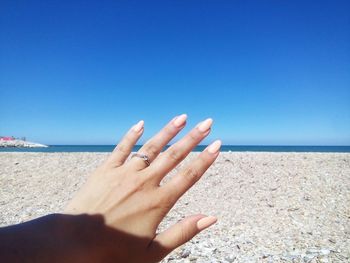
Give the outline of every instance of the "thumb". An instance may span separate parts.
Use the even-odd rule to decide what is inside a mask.
[[[151,251],[150,250],[151,254],[157,258],[163,258],[173,250],[183,244],[192,239],[192,238],[203,230],[214,224],[218,219],[212,216],[199,215],[195,215],[186,218],[175,224],[163,232],[159,234],[154,238],[152,243],[150,247]]]

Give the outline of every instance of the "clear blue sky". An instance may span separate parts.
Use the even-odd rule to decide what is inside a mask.
[[[350,1],[187,1],[183,0],[165,1],[31,1],[1,0],[0,8],[0,135],[26,136],[29,140],[50,144],[111,144],[116,142],[129,126],[141,119],[146,121],[144,140],[148,138],[176,114],[187,113],[189,127],[206,117],[213,117],[215,122],[212,134],[204,143],[220,138],[227,144],[300,145],[350,145]]]

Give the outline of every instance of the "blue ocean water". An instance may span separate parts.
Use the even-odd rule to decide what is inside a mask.
[[[350,153],[350,146],[256,146],[224,145],[220,148],[222,152],[226,152],[230,151],[235,152],[337,152]],[[0,152],[64,152],[110,152],[114,149],[115,145],[52,145],[47,148],[0,148]],[[197,152],[201,151],[207,146],[203,145],[195,147],[194,151]],[[141,145],[138,145],[134,147],[133,151],[140,149]]]

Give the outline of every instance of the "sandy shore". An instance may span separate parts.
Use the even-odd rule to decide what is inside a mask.
[[[201,234],[166,258],[163,262],[350,262],[350,154],[322,153],[223,153],[215,164],[205,175],[179,202],[169,214],[161,226],[163,228],[190,214],[201,213],[218,216],[219,221],[215,226]],[[0,226],[22,222],[49,213],[60,211],[86,179],[88,174],[106,157],[106,153],[0,153]],[[195,152],[188,159],[195,157]]]

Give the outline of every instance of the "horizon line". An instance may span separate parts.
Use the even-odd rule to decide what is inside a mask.
[[[244,147],[248,146],[252,146],[252,147],[256,146],[263,147],[313,147],[350,147],[350,145],[331,145],[327,144],[323,145],[307,144],[280,144],[222,144],[222,146],[232,146],[239,147],[244,146]],[[48,144],[48,146],[115,146],[118,144]],[[195,147],[200,146],[207,146],[210,144],[200,144]],[[134,147],[137,146],[142,146],[145,144],[135,144]],[[164,146],[167,147],[171,146],[174,144],[172,144]]]

